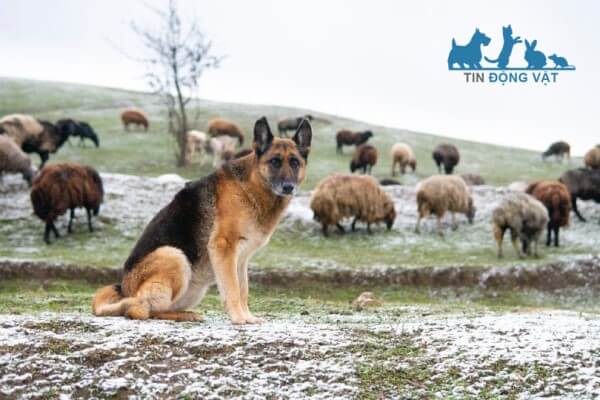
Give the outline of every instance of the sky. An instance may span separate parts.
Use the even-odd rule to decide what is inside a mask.
[[[511,146],[543,150],[553,141],[565,140],[572,144],[572,153],[581,155],[600,140],[600,24],[600,2],[592,0],[565,1],[509,0],[494,2],[469,1],[319,0],[288,1],[284,0],[178,0],[185,18],[197,20],[212,40],[215,54],[227,56],[220,68],[203,74],[199,96],[208,99],[232,102],[294,106],[335,114],[382,125]],[[0,76],[62,81],[145,90],[144,66],[124,56],[123,51],[134,56],[144,54],[141,44],[128,25],[131,20],[150,28],[158,26],[156,17],[146,9],[142,1],[18,0],[0,0],[0,47],[3,55],[0,64]],[[538,41],[537,48],[547,55],[554,53],[565,57],[577,70],[560,73],[556,82],[546,85],[532,82],[502,85],[497,83],[466,83],[462,72],[448,71],[447,61],[453,37],[459,44],[466,44],[477,27],[493,40],[482,51],[490,58],[496,58],[502,46],[502,26],[512,24],[513,36]],[[514,46],[511,65],[522,65],[525,47],[523,43]],[[149,4],[164,8],[164,0],[148,0]]]

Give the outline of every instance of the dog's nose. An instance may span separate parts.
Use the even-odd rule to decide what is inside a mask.
[[[292,194],[294,190],[295,186],[292,184],[288,183],[284,183],[282,186],[282,190],[284,194]]]

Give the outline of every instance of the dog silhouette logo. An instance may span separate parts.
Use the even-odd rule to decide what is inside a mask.
[[[494,59],[483,54],[482,49],[488,46],[492,40],[491,38],[477,28],[469,41],[466,45],[459,45],[454,37],[452,40],[450,51],[448,57],[448,70],[554,70],[558,69],[563,70],[575,70],[575,66],[569,64],[566,58],[555,54],[547,57],[544,52],[537,47],[538,41],[534,39],[530,41],[528,39],[522,40],[520,36],[514,36],[511,24],[502,27],[502,31],[503,45],[498,56]],[[514,47],[520,44],[524,44],[525,48],[524,59],[520,65],[509,65]],[[554,65],[548,65],[548,58],[552,61]],[[483,59],[488,65],[481,65]]]

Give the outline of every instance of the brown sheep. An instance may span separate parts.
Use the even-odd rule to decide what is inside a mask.
[[[0,181],[4,172],[14,172],[21,173],[24,179],[31,185],[31,181],[35,171],[32,166],[31,160],[12,139],[5,135],[0,135]]]
[[[142,110],[135,108],[128,108],[121,113],[121,119],[125,130],[127,131],[130,124],[137,126],[143,126],[145,131],[147,131],[149,127],[149,123],[148,119],[146,115]]]
[[[47,121],[35,119],[33,116],[18,114],[4,116],[0,121],[0,134],[5,134],[12,138],[21,148],[25,153],[36,153],[40,156],[41,162],[40,168],[44,166],[49,157],[49,153],[55,153],[65,143],[69,136],[69,132]]]
[[[391,150],[392,164],[392,176],[395,176],[396,172],[396,165],[398,164],[400,167],[400,173],[405,174],[406,167],[409,165],[414,173],[416,169],[416,159],[414,153],[412,149],[408,144],[404,143],[397,143],[393,145]]]
[[[219,118],[215,118],[208,121],[207,131],[210,135],[214,137],[221,136],[229,136],[238,139],[240,147],[244,142],[244,134],[240,127],[235,123],[231,121],[225,119]]]
[[[96,170],[91,167],[73,163],[59,163],[46,166],[34,179],[30,196],[35,214],[42,220],[46,222],[44,241],[50,245],[50,230],[54,233],[56,239],[60,236],[54,224],[55,219],[70,209],[70,217],[67,232],[72,233],[72,224],[75,208],[82,207],[86,208],[89,232],[93,231],[91,218],[92,212],[97,216],[104,194],[102,181]]]
[[[287,131],[291,130],[295,132],[298,128],[303,120],[306,119],[310,121],[314,120],[313,116],[309,114],[302,117],[291,118],[287,118],[283,119],[278,122],[278,129],[280,137],[287,137]]]
[[[420,225],[421,219],[433,214],[437,216],[438,233],[443,236],[441,221],[446,212],[450,211],[452,216],[452,228],[456,230],[458,226],[455,219],[455,212],[463,213],[467,216],[469,223],[473,223],[474,216],[476,211],[468,187],[462,178],[455,176],[434,175],[418,183],[416,196],[418,213],[418,217],[415,232],[420,234]]]
[[[600,170],[594,170],[583,168],[571,170],[566,172],[560,177],[559,182],[565,184],[569,191],[571,196],[572,209],[581,222],[586,222],[586,220],[580,213],[577,207],[577,199],[586,200],[593,200],[597,203],[600,203]]]
[[[545,206],[548,211],[549,219],[547,226],[547,236],[546,245],[550,247],[551,241],[551,232],[554,231],[554,246],[559,247],[559,233],[560,227],[568,226],[571,207],[570,193],[565,185],[556,181],[538,181],[530,184],[525,192],[536,198]]]
[[[566,154],[568,160],[570,160],[570,145],[566,142],[562,141],[558,141],[551,144],[546,151],[542,153],[542,160],[545,160],[547,157],[554,156],[560,161],[562,161]]]
[[[369,139],[369,138],[373,137],[373,133],[369,130],[362,132],[354,132],[347,130],[340,130],[336,135],[336,141],[337,145],[336,152],[340,154],[342,153],[342,145],[355,145],[357,146],[366,143]]]
[[[460,177],[464,180],[467,185],[472,186],[485,185],[485,181],[481,175],[472,173],[468,173],[464,174],[461,174]]]
[[[594,169],[599,170],[600,168],[600,146],[599,148],[598,146],[593,148],[586,153],[584,158],[585,166],[591,169]]]
[[[447,174],[452,174],[453,170],[460,160],[460,154],[458,150],[454,145],[445,143],[437,146],[433,151],[432,156],[438,168],[439,173],[443,172],[442,171],[441,166],[444,165],[444,172]]]
[[[366,173],[371,174],[372,168],[377,162],[378,157],[376,148],[373,146],[368,144],[364,144],[356,147],[354,154],[350,163],[350,170],[353,174],[357,170],[362,168],[362,172],[366,174]]]
[[[371,233],[371,224],[385,222],[388,229],[392,228],[396,215],[394,204],[390,195],[383,191],[376,180],[369,176],[360,176],[338,173],[325,178],[316,187],[311,198],[310,206],[314,213],[314,219],[322,225],[322,233],[328,237],[328,225],[335,225],[341,233],[346,232],[340,222],[345,218],[354,217],[351,227],[354,232],[357,221],[365,222],[367,226],[367,232]]]
[[[492,224],[494,235],[497,245],[497,253],[499,258],[503,257],[502,244],[504,235],[506,230],[510,230],[511,234],[511,239],[516,253],[521,258],[526,254],[531,256],[531,243],[533,242],[534,248],[533,255],[538,257],[538,242],[544,228],[548,222],[548,212],[541,202],[528,194],[520,192],[512,192],[507,195],[492,212]],[[519,247],[518,241],[521,240],[522,250]]]

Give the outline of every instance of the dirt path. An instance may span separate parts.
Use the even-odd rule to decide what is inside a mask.
[[[499,314],[428,316],[426,308],[407,307],[403,317],[383,317],[376,313],[281,319],[263,325],[236,328],[223,320],[212,320],[199,324],[155,321],[136,322],[118,318],[96,318],[82,314],[20,316],[0,315],[0,393],[8,397],[34,398],[44,396],[88,397],[135,396],[145,398],[188,395],[197,398],[353,398],[360,395],[382,395],[386,398],[410,398],[459,396],[525,398],[535,396],[555,396],[563,398],[593,398],[600,395],[600,320],[567,312],[536,312]]]

